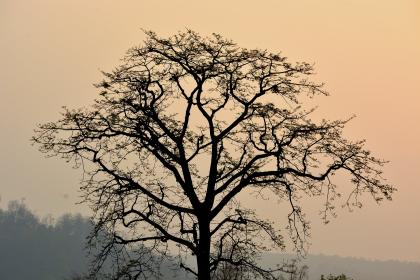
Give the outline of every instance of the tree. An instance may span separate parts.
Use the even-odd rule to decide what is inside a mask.
[[[352,279],[347,277],[347,276],[343,274],[336,276],[334,276],[330,274],[326,279],[323,274],[322,276],[321,274],[321,279],[319,280],[352,280]]]
[[[196,268],[189,266],[180,257],[180,266],[203,280],[208,280],[223,263],[251,271],[261,278],[272,279],[276,271],[263,268],[255,261],[259,253],[270,248],[283,248],[284,243],[277,227],[240,203],[238,197],[239,193],[269,194],[290,203],[289,229],[296,248],[302,248],[309,228],[298,202],[301,195],[326,196],[325,213],[333,210],[333,198],[340,193],[333,181],[334,173],[341,170],[351,175],[353,188],[347,202],[348,206],[359,205],[358,196],[368,192],[375,200],[390,199],[394,188],[384,182],[381,176],[381,167],[384,162],[370,155],[363,145],[363,141],[353,142],[342,137],[342,131],[348,120],[312,121],[310,116],[314,109],[302,109],[307,97],[327,94],[321,85],[308,80],[314,68],[309,63],[290,63],[283,55],[262,50],[242,48],[217,34],[205,39],[191,30],[166,38],[161,38],[152,32],[146,32],[147,38],[142,46],[132,48],[127,53],[121,66],[109,73],[104,73],[104,80],[96,85],[102,92],[92,107],[79,109],[64,109],[61,120],[40,125],[36,131],[32,141],[39,145],[41,151],[51,156],[60,156],[83,168],[84,178],[81,189],[94,212],[97,224],[96,234],[101,228],[110,233],[107,249],[116,244],[130,245],[137,244],[159,256],[169,255],[171,244],[177,245],[180,256],[189,253],[196,257]],[[147,269],[134,261],[136,272],[143,272]]]
[[[307,280],[308,278],[308,269],[309,269],[307,265],[298,266],[297,260],[292,260],[289,264],[285,264],[282,270],[286,273],[290,276],[284,279],[293,280]]]

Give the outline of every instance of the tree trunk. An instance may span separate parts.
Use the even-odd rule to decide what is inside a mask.
[[[210,280],[210,231],[209,222],[205,221],[199,221],[199,244],[196,258],[197,260],[198,280]]]

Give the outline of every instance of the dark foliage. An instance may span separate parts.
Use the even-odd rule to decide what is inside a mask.
[[[324,275],[322,275],[320,280],[354,280],[350,278],[349,278],[345,275],[343,274],[336,276],[329,274],[331,275],[328,275],[325,279]]]
[[[45,280],[55,280],[63,278],[74,273],[82,273],[88,270],[89,259],[85,250],[86,238],[93,228],[91,221],[79,215],[64,215],[55,222],[51,223],[42,222],[21,203],[14,201],[10,202],[7,210],[0,210],[0,278],[18,280],[22,279]]]

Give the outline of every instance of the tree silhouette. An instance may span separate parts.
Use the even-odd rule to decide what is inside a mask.
[[[104,73],[105,79],[96,86],[102,91],[92,107],[73,110],[65,108],[61,120],[40,125],[32,141],[50,156],[60,156],[83,168],[84,178],[81,189],[95,214],[97,222],[96,234],[101,228],[112,233],[101,257],[106,256],[109,248],[116,244],[142,244],[146,249],[163,256],[172,251],[170,243],[177,245],[180,256],[188,252],[196,257],[197,266],[188,266],[180,257],[180,266],[203,280],[209,280],[222,263],[254,271],[259,278],[272,279],[275,271],[260,267],[255,260],[259,252],[273,248],[283,248],[284,242],[276,227],[271,223],[243,205],[237,198],[240,193],[268,194],[290,203],[289,229],[296,248],[302,248],[309,229],[298,203],[302,195],[326,197],[325,213],[333,209],[332,200],[339,192],[331,179],[337,170],[346,171],[352,178],[353,187],[347,205],[359,204],[358,196],[366,191],[377,201],[391,198],[393,187],[383,182],[380,169],[384,162],[372,156],[363,146],[363,141],[352,142],[342,137],[342,130],[348,120],[339,120],[314,122],[309,118],[314,109],[302,109],[306,98],[326,94],[321,85],[307,80],[313,69],[309,63],[289,63],[283,55],[262,50],[241,48],[231,41],[217,35],[205,38],[192,31],[187,31],[168,38],[161,38],[152,32],[146,32],[147,38],[142,46],[129,49],[121,65],[110,73]],[[134,261],[137,276],[141,276],[146,267]]]
[[[337,276],[334,276],[330,274],[326,279],[323,274],[322,276],[321,274],[321,279],[319,280],[354,280],[350,278],[349,279],[346,275],[342,274]]]

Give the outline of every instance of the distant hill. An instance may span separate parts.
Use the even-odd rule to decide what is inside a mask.
[[[86,249],[86,239],[93,227],[93,223],[87,218],[80,215],[63,215],[55,221],[41,219],[34,214],[21,202],[11,201],[6,210],[0,209],[0,280],[66,280],[74,279],[88,272],[92,257],[88,256]],[[184,280],[183,274],[172,270],[170,264],[162,263],[162,272],[165,276],[161,279]],[[110,265],[106,265],[105,269],[110,269]]]
[[[79,215],[66,215],[61,217],[53,224],[41,220],[31,212],[20,202],[10,202],[7,210],[0,210],[0,279],[15,280],[26,279],[41,280],[58,280],[87,270],[89,261],[84,250],[84,242],[92,227],[92,223],[87,219]]]
[[[373,261],[360,258],[333,256],[316,255],[310,255],[300,262],[300,266],[306,264],[309,268],[308,272],[309,280],[319,280],[322,274],[327,275],[331,274],[335,275],[344,274],[356,280],[420,280],[420,263],[411,262],[389,261]],[[265,264],[271,266],[284,260],[290,260],[295,257],[291,255],[281,254],[265,254],[261,261]]]
[[[46,220],[42,220],[31,212],[21,203],[15,201],[10,203],[7,210],[0,209],[0,280],[59,280],[70,279],[74,275],[79,275],[84,273],[88,270],[90,259],[84,249],[86,238],[92,228],[92,221],[79,215],[65,215],[53,222]],[[338,275],[343,273],[355,280],[420,280],[420,263],[413,263],[394,261],[370,261],[362,259],[335,256],[309,255],[300,265],[306,264],[309,268],[308,275],[310,280],[319,280],[322,273],[326,275],[330,274]],[[293,256],[284,254],[265,254],[261,260],[265,265],[270,266],[293,259]],[[182,280],[187,278],[181,273],[175,274],[165,263],[162,279]]]

